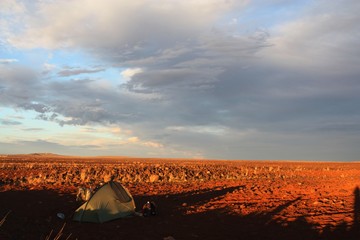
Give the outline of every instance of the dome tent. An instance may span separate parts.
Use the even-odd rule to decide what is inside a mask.
[[[106,222],[111,220],[128,216],[134,214],[135,210],[135,204],[133,198],[128,190],[119,183],[111,181],[102,186],[95,192],[91,198],[77,209],[74,214],[73,219],[74,221],[85,222],[90,222],[101,223]]]

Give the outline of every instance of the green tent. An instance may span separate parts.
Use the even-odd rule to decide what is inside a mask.
[[[115,219],[125,217],[134,214],[135,210],[135,204],[133,199],[131,195],[127,189],[117,182],[110,181],[98,189],[89,200],[79,207],[75,212],[73,218],[74,221],[86,222],[90,222],[101,223]]]

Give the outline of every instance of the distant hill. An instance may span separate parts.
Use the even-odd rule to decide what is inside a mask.
[[[62,155],[51,153],[29,153],[31,154],[26,154],[24,155],[28,155],[43,156],[62,156]]]

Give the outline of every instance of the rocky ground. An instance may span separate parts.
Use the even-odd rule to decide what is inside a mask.
[[[65,225],[61,239],[97,239],[238,239],[360,239],[360,193],[357,187],[360,183],[360,163],[300,162],[266,161],[222,161],[171,159],[152,159],[99,157],[95,158],[67,157],[48,154],[34,154],[30,155],[0,155],[0,219],[6,220],[0,223],[0,239],[46,239],[53,229],[50,239],[54,239],[56,233]],[[158,216],[148,218],[136,216],[101,224],[81,223],[71,221],[73,211],[82,203],[75,202],[77,187],[95,187],[110,180],[119,181],[131,191],[139,210],[148,199],[154,201],[158,206]],[[56,213],[65,213],[65,220],[58,218]]]

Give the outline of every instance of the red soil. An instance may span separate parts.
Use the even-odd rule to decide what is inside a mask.
[[[71,158],[25,155],[0,158],[0,220],[11,210],[0,229],[0,239],[45,239],[53,229],[51,240],[65,223],[62,239],[66,239],[71,233],[70,239],[208,239],[360,239],[360,193],[357,187],[360,183],[360,163],[320,163],[298,162],[223,161],[202,161],[147,159]],[[158,206],[158,215],[153,217],[130,217],[101,224],[72,222],[72,213],[81,204],[75,201],[77,186],[89,184],[84,176],[82,182],[75,177],[68,181],[71,169],[78,164],[90,167],[106,165],[106,169],[124,168],[128,171],[136,171],[140,175],[128,180],[117,174],[115,178],[131,191],[138,209],[148,200],[153,200]],[[169,178],[164,175],[179,174],[187,173],[186,178]],[[151,170],[147,176],[144,172],[151,166],[166,170]],[[103,175],[97,174],[94,182],[102,181]],[[66,176],[62,171],[54,172],[53,169],[68,169]],[[149,174],[159,176],[155,180],[149,181]],[[57,213],[65,213],[65,220],[58,218]],[[40,180],[34,180],[34,174],[45,177]]]

